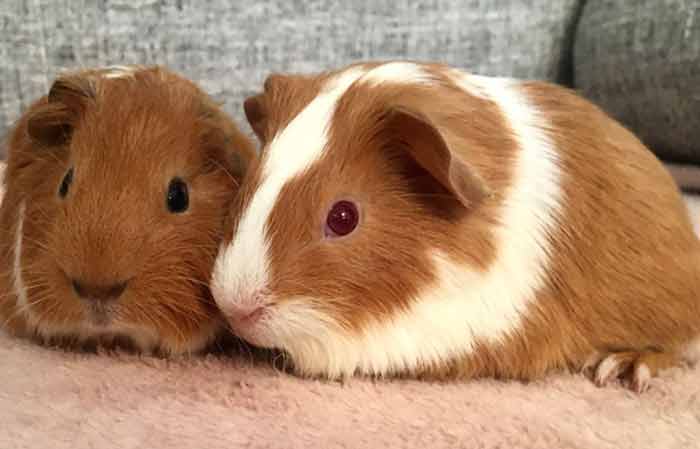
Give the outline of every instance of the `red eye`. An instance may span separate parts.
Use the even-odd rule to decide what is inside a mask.
[[[333,205],[327,216],[326,223],[326,233],[330,236],[343,236],[352,232],[357,226],[359,219],[359,214],[356,205],[349,201],[339,201]]]

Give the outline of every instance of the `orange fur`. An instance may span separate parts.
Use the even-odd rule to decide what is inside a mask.
[[[352,85],[339,101],[329,132],[329,143],[321,159],[283,188],[266,226],[271,240],[269,306],[289,298],[323,298],[312,306],[331,315],[351,331],[358,331],[371,321],[390,320],[394,311],[403,309],[436,277],[426,252],[437,248],[455,260],[483,271],[496,257],[492,231],[509,185],[518,144],[501,110],[488,100],[461,90],[455,85],[449,68],[430,63],[422,66],[434,79],[429,87],[414,84]],[[541,82],[522,82],[519,88],[549,123],[543,131],[556,146],[562,172],[563,208],[559,212],[556,230],[549,237],[552,257],[543,286],[525,317],[521,330],[497,343],[478,342],[474,353],[407,374],[444,378],[490,376],[533,380],[557,369],[581,370],[593,352],[613,352],[674,354],[700,333],[700,248],[676,185],[654,155],[634,136],[598,108],[564,88]],[[267,80],[264,92],[246,101],[246,114],[264,145],[316,96],[325,81],[346,69],[307,77],[275,75]],[[322,239],[323,221],[332,202],[348,196],[361,206],[361,228],[346,238],[329,243]],[[236,210],[246,206],[259,185],[261,162],[250,171]],[[444,149],[462,166],[458,184],[446,175]],[[237,219],[231,215],[233,233]]]
[[[103,69],[85,70],[58,77],[48,96],[35,102],[14,127],[7,142],[9,157],[5,176],[6,194],[0,209],[0,253],[4,269],[0,276],[0,317],[4,328],[15,334],[50,339],[59,337],[79,341],[125,336],[138,341],[142,333],[150,343],[135,343],[172,353],[195,350],[210,341],[221,330],[221,321],[206,286],[223,231],[223,220],[249,162],[256,156],[252,143],[208,96],[193,83],[164,68],[141,68],[121,77],[107,78]],[[126,290],[117,301],[105,307],[109,330],[95,320],[93,307],[77,297],[71,286],[71,279],[78,279],[94,287],[126,282]],[[21,263],[29,301],[23,306],[17,302],[14,286],[13,261],[18,212],[21,203],[26,204]],[[190,196],[190,208],[182,214],[171,214],[166,207],[167,187],[175,176],[187,182]],[[74,169],[73,181],[65,198],[58,197],[59,186],[69,167]]]

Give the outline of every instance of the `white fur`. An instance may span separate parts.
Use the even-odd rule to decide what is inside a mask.
[[[142,67],[137,65],[113,65],[105,67],[101,70],[101,75],[105,78],[109,79],[130,78],[134,76],[134,73],[142,69]]]
[[[22,201],[19,206],[17,223],[15,233],[15,241],[13,259],[13,286],[15,295],[16,295],[18,307],[22,310],[26,310],[28,306],[27,291],[23,278],[21,260],[23,237],[23,228],[26,210],[26,205],[24,201]]]
[[[465,74],[464,86],[478,89],[479,94],[495,102],[502,110],[520,147],[512,188],[507,192],[496,232],[497,259],[485,273],[459,263],[438,252],[431,253],[438,280],[419,294],[411,308],[394,316],[392,321],[370,324],[359,336],[345,331],[340,324],[312,307],[313,298],[293,298],[272,310],[253,342],[258,344],[280,346],[289,352],[298,370],[306,374],[322,374],[334,377],[353,374],[356,370],[365,373],[382,374],[413,369],[442,362],[453,357],[469,354],[477,341],[496,342],[520,329],[522,320],[545,278],[549,261],[549,234],[555,229],[562,196],[556,149],[544,131],[549,125],[543,116],[528,102],[516,82],[503,79],[468,79]],[[388,83],[393,72],[401,83],[409,71],[406,66],[395,66],[379,72],[375,78],[370,71],[362,80],[373,79]],[[235,276],[235,260],[225,268],[229,276]],[[260,238],[253,233],[243,235],[250,239]],[[295,150],[301,145],[289,142]],[[235,245],[247,245],[240,240]],[[260,233],[261,222],[256,231]]]
[[[634,375],[634,383],[638,392],[643,392],[647,390],[652,379],[651,372],[649,368],[646,364],[642,363],[635,369]]]
[[[700,362],[700,335],[687,344],[682,353],[682,358],[686,361],[691,364],[695,364]]]
[[[617,377],[619,370],[620,366],[620,362],[614,354],[611,354],[604,359],[599,365],[596,370],[595,379],[596,383],[600,385],[604,385],[613,380]]]
[[[410,62],[392,62],[378,66],[365,74],[360,81],[372,85],[378,85],[384,83],[401,83],[428,84],[434,81],[434,79],[429,72],[425,71],[421,65]]]
[[[456,84],[463,90],[474,96],[487,100],[491,100],[494,92],[506,85],[511,86],[516,86],[519,82],[518,80],[500,77],[492,77],[469,74],[466,74],[456,69],[452,69],[447,74],[452,80]]]
[[[261,184],[241,217],[237,231],[231,243],[221,248],[215,265],[212,280],[212,289],[218,305],[225,311],[240,305],[251,306],[247,302],[254,298],[257,291],[265,288],[268,280],[268,260],[269,244],[265,226],[281,189],[291,179],[299,175],[321,157],[326,147],[328,128],[338,100],[349,87],[354,82],[365,72],[362,68],[357,67],[331,80],[315,99],[310,103],[283,129],[272,139],[266,151]]]

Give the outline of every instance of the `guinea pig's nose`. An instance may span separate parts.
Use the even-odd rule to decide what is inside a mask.
[[[122,282],[109,285],[97,285],[86,283],[76,279],[72,279],[72,286],[76,294],[83,299],[99,301],[109,301],[118,299],[123,293],[127,286],[127,282]]]
[[[246,325],[251,325],[258,321],[263,315],[265,311],[265,306],[253,306],[235,306],[227,308],[224,313],[228,319],[232,321],[235,326]]]
[[[217,303],[223,313],[232,324],[236,327],[253,325],[264,315],[268,304],[266,299],[266,295],[261,291],[257,291],[249,295],[239,296],[234,301],[232,296],[223,296],[228,300],[219,300]],[[220,291],[218,297],[221,298]]]

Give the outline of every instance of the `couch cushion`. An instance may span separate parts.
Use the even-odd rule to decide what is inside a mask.
[[[577,88],[637,133],[661,158],[671,161],[700,164],[700,2],[683,0],[589,0],[585,5],[576,36],[574,59],[574,83]]]
[[[30,2],[13,0],[4,2],[0,12],[4,32],[0,47],[0,132],[16,119],[29,102],[45,94],[52,79],[60,68],[120,63],[164,63],[199,82],[240,120],[245,119],[241,110],[242,99],[259,88],[265,76],[271,71],[308,72],[342,65],[361,59],[408,58],[439,60],[486,74],[502,74],[529,78],[560,79],[562,64],[566,64],[567,30],[580,0],[445,0],[430,2],[403,0],[392,2],[329,0],[290,2],[285,0],[253,1],[216,0],[208,2],[190,0],[164,1],[141,0],[112,2]]]

